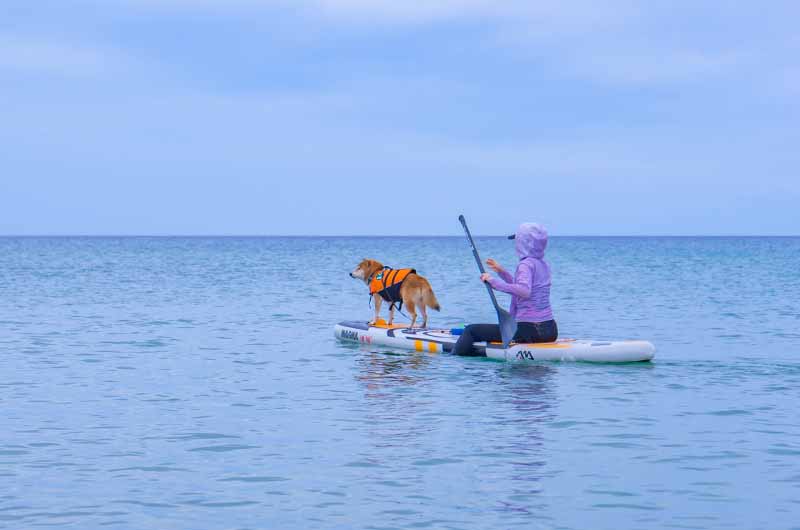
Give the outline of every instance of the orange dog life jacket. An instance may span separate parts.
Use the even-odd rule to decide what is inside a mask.
[[[389,267],[384,267],[383,270],[379,271],[374,275],[369,284],[370,295],[378,294],[387,302],[391,304],[397,304],[398,310],[402,305],[402,299],[400,295],[400,291],[402,284],[409,274],[413,274],[417,272],[414,268],[398,269],[393,269]]]

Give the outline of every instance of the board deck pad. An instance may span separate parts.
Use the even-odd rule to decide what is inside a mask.
[[[508,348],[503,348],[501,343],[476,343],[475,347],[478,352],[492,359],[508,361],[568,361],[591,362],[630,362],[649,361],[654,357],[655,349],[652,343],[642,340],[624,340],[618,341],[571,339],[567,338],[551,343],[511,343]],[[343,341],[430,353],[451,352],[459,336],[452,334],[449,329],[409,328],[407,324],[394,324],[390,326],[379,320],[376,325],[357,321],[345,321],[336,325],[334,329],[335,338]]]

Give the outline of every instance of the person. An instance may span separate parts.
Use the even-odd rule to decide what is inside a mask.
[[[498,274],[498,279],[487,273],[480,275],[480,280],[489,283],[493,289],[511,294],[510,314],[517,322],[518,326],[514,338],[515,342],[531,343],[552,342],[557,340],[558,332],[550,304],[551,272],[548,262],[544,260],[544,253],[547,245],[548,235],[544,227],[535,223],[522,223],[510,239],[515,239],[515,247],[519,260],[514,277],[493,259],[486,259],[487,265]],[[471,324],[466,327],[454,347],[453,354],[468,356],[481,355],[472,348],[475,342],[501,342],[501,336],[498,324]]]

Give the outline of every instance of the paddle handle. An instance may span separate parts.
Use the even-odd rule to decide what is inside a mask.
[[[481,274],[486,272],[474,242],[463,215],[459,215],[459,220],[464,230],[472,251],[474,257]],[[495,295],[494,291],[488,282],[484,282],[495,309],[499,312],[500,308]]]

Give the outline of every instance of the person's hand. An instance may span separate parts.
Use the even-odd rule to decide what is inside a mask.
[[[481,273],[480,280],[483,282],[487,282],[491,279],[491,275],[488,273],[483,273],[482,275]]]
[[[494,259],[490,258],[486,260],[486,264],[493,270],[498,273],[502,270],[503,270],[501,266]]]

